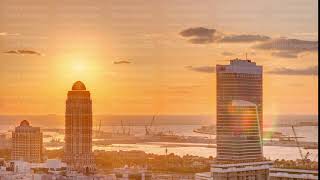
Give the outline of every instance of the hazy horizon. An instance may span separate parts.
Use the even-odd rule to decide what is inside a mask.
[[[240,1],[206,0],[201,3],[189,0],[185,1],[178,0],[150,1],[133,0],[89,1],[85,0],[75,1],[31,0],[27,2],[16,0],[1,0],[0,5],[1,14],[0,43],[0,78],[2,86],[0,90],[0,114],[63,114],[65,110],[65,102],[67,94],[75,81],[81,80],[91,93],[94,114],[207,114],[216,112],[216,82],[215,65],[220,64],[228,64],[230,59],[247,57],[263,67],[263,110],[265,114],[318,114],[318,7],[318,1],[310,0],[274,0]]]

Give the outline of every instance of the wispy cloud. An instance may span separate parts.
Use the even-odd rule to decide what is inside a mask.
[[[18,36],[21,34],[17,33],[12,33],[4,32],[0,32],[0,36]]]
[[[126,60],[122,60],[120,61],[114,61],[113,64],[118,64],[116,65],[121,64],[131,64],[131,62]]]
[[[274,39],[274,40],[262,43],[255,46],[254,47],[258,49],[268,50],[272,50],[291,51],[299,52],[310,51],[316,51],[318,48],[318,42],[316,41],[309,41],[296,39],[278,38],[279,39]]]
[[[311,66],[313,67],[303,68],[298,69],[300,68],[295,69],[291,68],[284,68],[286,67],[280,68],[276,68],[272,70],[266,72],[267,74],[284,75],[288,75],[313,76],[317,76],[318,74],[318,66]],[[215,68],[215,66],[186,66],[185,68],[192,71],[196,72],[205,73],[216,73]]]
[[[189,38],[188,41],[194,44],[207,44],[212,43],[220,39],[220,34],[219,36],[216,30],[217,29],[213,29],[201,27],[197,27],[193,28],[189,28],[184,30],[180,32],[180,35],[184,37]]]
[[[266,41],[272,39],[268,36],[256,34],[237,34],[229,35],[212,28],[196,27],[194,28],[189,28],[184,30],[180,32],[180,35],[186,38],[189,38],[188,41],[194,44],[199,44],[220,43],[248,43],[262,41]]]
[[[206,73],[215,73],[215,66],[195,66],[197,67],[191,66],[186,66],[185,68],[192,71]]]
[[[283,75],[296,75],[313,76],[317,76],[318,74],[318,66],[313,66],[311,67],[298,69],[284,68],[279,68],[266,72],[270,74]]]
[[[295,39],[279,38],[278,39],[274,39],[254,46],[253,48],[262,50],[271,51],[273,56],[283,57],[288,58],[297,58],[299,53],[317,51],[318,49],[318,41],[311,41]]]
[[[227,35],[222,38],[219,42],[226,43],[246,43],[262,41],[266,41],[272,39],[268,36],[262,35],[253,35],[247,34],[243,34],[241,35]]]
[[[274,39],[268,36],[259,34],[227,34],[223,32],[217,30],[213,28],[197,27],[193,28],[189,28],[184,30],[180,32],[180,35],[186,38],[190,43],[197,44],[225,43],[257,43],[250,48],[258,50],[270,51],[272,56],[275,56],[285,58],[297,58],[300,53],[306,52],[317,51],[318,49],[318,41],[304,40],[299,39],[277,38]],[[231,56],[226,53],[221,55],[227,56]]]
[[[36,51],[32,50],[27,50],[24,49],[20,50],[11,50],[3,52],[4,53],[9,54],[24,55],[36,55],[41,56],[42,54]]]
[[[236,54],[231,52],[225,51],[221,53],[223,56],[234,56]]]
[[[286,58],[296,58],[298,57],[298,53],[297,52],[285,51],[276,51],[278,52],[274,52],[270,55],[274,56]]]

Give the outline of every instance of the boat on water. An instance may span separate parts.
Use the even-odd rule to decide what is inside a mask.
[[[210,125],[208,126],[201,126],[200,128],[196,129],[195,129],[192,131],[198,133],[203,134],[216,135],[216,127],[214,125]]]

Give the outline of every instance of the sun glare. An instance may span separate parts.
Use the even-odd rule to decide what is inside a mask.
[[[77,62],[75,63],[74,63],[72,68],[74,72],[77,72],[75,73],[80,72],[84,72],[85,70],[85,65],[81,62]]]

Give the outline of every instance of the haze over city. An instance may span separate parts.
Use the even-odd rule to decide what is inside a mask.
[[[1,85],[0,94],[0,115],[29,115],[52,114],[63,115],[66,93],[77,79],[83,81],[92,93],[94,114],[146,114],[150,115],[157,114],[209,114],[216,115],[216,79],[215,68],[216,64],[228,64],[229,60],[234,58],[251,59],[263,67],[263,88],[264,114],[277,115],[290,114],[317,115],[318,100],[318,40],[318,1],[311,0],[257,1],[212,1],[206,0],[201,2],[176,0],[172,1],[141,1],[137,0],[107,1],[48,1],[32,0],[28,1],[4,0],[0,2],[1,19],[0,40],[1,59],[0,74]]]
[[[0,180],[280,180],[318,180],[318,0],[312,0],[160,0],[100,0],[0,0]]]

